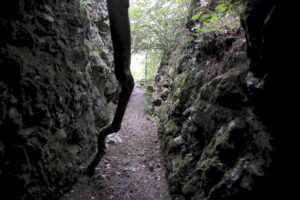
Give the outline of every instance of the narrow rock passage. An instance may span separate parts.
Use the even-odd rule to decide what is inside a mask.
[[[170,200],[166,181],[164,177],[164,169],[163,160],[159,151],[159,143],[156,131],[156,126],[150,121],[146,117],[144,113],[144,96],[142,90],[135,88],[124,117],[121,130],[117,133],[110,135],[107,140],[108,146],[107,152],[98,166],[96,170],[96,175],[92,178],[83,177],[73,188],[70,193],[66,194],[61,200],[77,200],[99,199],[103,200],[112,199],[124,200],[128,199],[133,200]]]

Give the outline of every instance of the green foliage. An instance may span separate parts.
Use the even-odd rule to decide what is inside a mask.
[[[161,58],[162,58],[163,52],[160,50],[155,50],[151,51],[147,51],[146,53],[147,55],[147,59],[145,61],[145,79],[148,80],[152,80],[155,72],[156,68],[160,62]],[[146,75],[147,73],[147,77]]]
[[[223,12],[228,9],[228,5],[226,3],[223,3],[219,4],[218,7],[217,5],[215,9],[217,10],[215,11],[222,12]]]
[[[200,34],[214,31],[221,32],[225,32],[231,29],[235,29],[239,26],[239,22],[240,4],[238,1],[226,0],[220,0],[216,1],[212,1],[205,6],[200,8],[196,14],[191,17],[191,19],[195,25],[191,27],[192,33],[196,36]]]
[[[153,75],[163,53],[164,52],[169,50],[179,42],[183,42],[181,40],[182,36],[186,34],[187,31],[184,25],[184,22],[187,16],[187,12],[188,0],[135,0],[130,6],[129,12],[131,23],[132,45],[132,54],[141,53],[147,55],[143,64],[145,68],[144,78],[149,80],[153,78]]]
[[[201,14],[199,13],[195,14],[191,19],[191,20],[195,20],[199,18],[200,18]]]
[[[186,31],[183,23],[186,18],[187,12],[187,1],[185,0],[135,0],[131,5],[129,9],[130,18],[131,22],[132,42],[132,49],[133,53],[142,52],[149,50],[169,50],[171,46],[178,42],[178,38],[180,38],[184,33]]]
[[[147,51],[139,53],[140,54],[133,54],[132,59],[131,71],[135,79],[139,81],[140,83],[144,85],[150,83],[152,80],[157,67],[160,62],[162,55],[162,51],[158,50],[147,50]]]

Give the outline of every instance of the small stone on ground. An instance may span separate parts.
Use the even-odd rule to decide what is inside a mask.
[[[155,124],[148,120],[144,113],[144,96],[142,90],[135,88],[130,101],[123,121],[121,131],[110,136],[107,141],[107,152],[96,169],[96,173],[92,178],[82,177],[78,183],[74,185],[71,191],[64,196],[61,200],[107,200],[111,199],[122,200],[170,200],[167,184],[165,178],[165,173],[163,159],[160,153],[157,133]]]

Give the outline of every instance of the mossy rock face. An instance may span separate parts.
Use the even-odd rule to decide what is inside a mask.
[[[176,77],[174,85],[175,85],[175,88],[182,88],[185,84],[187,76],[188,75],[187,72],[183,72],[183,73],[178,74]]]
[[[230,34],[222,34],[208,33],[193,39],[185,45],[181,45],[181,55],[178,47],[174,53],[170,53],[161,64],[154,86],[153,97],[157,97],[167,87],[169,91],[165,99],[161,99],[159,104],[152,105],[154,112],[159,120],[159,135],[162,142],[167,165],[167,179],[170,186],[170,191],[174,198],[205,200],[236,199],[249,199],[246,194],[253,195],[257,190],[256,185],[270,173],[273,162],[273,154],[272,138],[260,120],[255,113],[255,106],[251,99],[251,95],[249,91],[249,69],[245,47],[245,41],[242,34],[238,32]],[[191,5],[197,5],[197,1],[193,1]]]
[[[191,182],[187,182],[182,188],[182,193],[185,195],[190,195],[194,194],[197,190],[197,188],[195,184],[196,183]]]
[[[164,133],[167,135],[176,135],[180,129],[179,128],[174,121],[169,120],[169,122],[168,120],[164,127]]]

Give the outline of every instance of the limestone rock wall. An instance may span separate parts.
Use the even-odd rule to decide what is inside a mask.
[[[12,0],[0,7],[0,151],[0,183],[1,199],[5,198],[5,194],[9,195],[7,199],[56,199],[75,179],[95,150],[95,137],[97,130],[107,124],[110,118],[110,108],[116,100],[118,88],[114,77],[112,63],[113,57],[106,6],[106,2],[102,0],[95,1],[69,0],[41,0],[37,1],[25,0]]]
[[[179,45],[165,54],[155,78],[154,89],[152,96],[152,110],[159,120],[159,126],[158,131],[166,159],[167,175],[170,191],[174,199],[216,200],[261,199],[266,199],[271,191],[267,189],[271,182],[270,176],[274,172],[276,149],[273,141],[274,137],[264,122],[257,113],[257,103],[253,98],[254,93],[262,90],[264,83],[262,79],[255,77],[249,70],[249,63],[246,51],[247,44],[242,29],[237,30],[221,33],[211,32],[202,34],[198,37],[192,36],[186,36],[190,42]],[[195,0],[192,3],[191,12],[202,4]]]

